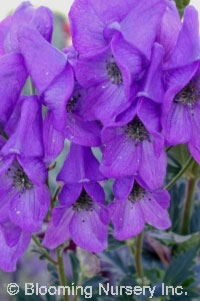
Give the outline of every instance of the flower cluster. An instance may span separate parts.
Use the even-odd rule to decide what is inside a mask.
[[[139,234],[147,223],[159,229],[168,229],[171,224],[167,210],[169,206],[169,193],[163,189],[167,165],[166,146],[187,143],[191,154],[200,165],[200,142],[198,135],[200,128],[200,47],[198,13],[191,5],[186,8],[182,23],[174,2],[166,0],[75,0],[69,14],[73,46],[61,51],[52,45],[53,19],[51,11],[44,7],[34,9],[29,2],[22,3],[13,14],[0,23],[0,191],[1,195],[0,228],[0,268],[9,272],[15,270],[17,260],[25,250],[30,241],[32,233],[40,231],[50,207],[50,193],[47,185],[48,167],[62,151],[66,140],[70,141],[70,149],[57,179],[62,187],[58,197],[59,202],[54,209],[42,244],[52,250],[71,238],[80,247],[93,252],[100,252],[107,247],[108,226],[111,221],[115,239],[124,240]],[[106,205],[103,184],[109,178],[114,180],[113,189],[114,201]],[[31,96],[25,95],[23,88],[29,81],[34,88]],[[94,154],[94,148],[98,147],[103,157],[99,161]]]

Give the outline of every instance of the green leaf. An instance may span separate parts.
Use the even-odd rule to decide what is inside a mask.
[[[200,246],[199,242],[196,246],[189,249],[185,252],[182,253],[174,258],[173,259],[169,267],[166,272],[163,282],[167,285],[171,285],[175,286],[181,284],[189,278],[193,277],[193,273],[192,269],[194,262],[195,257],[196,257],[200,247]]]

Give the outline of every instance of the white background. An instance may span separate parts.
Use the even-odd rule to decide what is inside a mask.
[[[31,3],[36,6],[43,5],[44,5],[54,10],[59,11],[67,15],[68,12],[72,3],[73,3],[73,0],[30,0]],[[7,15],[9,11],[13,10],[23,1],[21,0],[0,0],[0,20],[1,20]],[[191,0],[190,2],[198,9],[199,14],[200,16],[200,0]],[[111,1],[113,0],[109,0],[107,1]]]

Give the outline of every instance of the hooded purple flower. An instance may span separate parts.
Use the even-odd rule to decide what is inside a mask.
[[[0,23],[0,53],[3,54],[10,52],[20,52],[17,35],[18,30],[21,25],[31,24],[29,25],[39,31],[42,36],[48,41],[50,42],[52,38],[53,26],[53,15],[51,11],[46,7],[41,7],[34,9],[30,2],[23,2],[15,11],[13,15],[8,17]]]
[[[145,185],[138,182],[137,178],[130,177],[116,180],[113,189],[115,197],[115,201],[110,205],[111,217],[112,222],[114,227],[114,237],[119,240],[125,240],[137,235],[142,232],[146,223],[150,224],[150,225],[159,229],[164,230],[170,227],[171,225],[170,219],[167,210],[169,206],[170,194],[165,190],[149,190]]]
[[[76,76],[78,81],[84,88],[88,89],[82,108],[83,117],[88,120],[100,120],[105,125],[114,121],[117,115],[127,108],[130,104],[130,97],[134,99],[134,95],[137,88],[137,84],[132,90],[131,87],[132,81],[138,77],[142,69],[142,58],[132,47],[127,44],[126,48],[120,44],[121,38],[118,36],[112,40],[111,45],[107,47],[102,51],[92,57],[84,57],[80,58],[75,66]],[[129,65],[127,61],[127,57],[132,58]]]
[[[102,140],[105,145],[105,149],[103,153],[103,158],[100,166],[100,170],[105,176],[113,178],[137,175],[144,181],[149,188],[156,189],[162,187],[166,172],[166,155],[164,149],[164,139],[160,132],[160,106],[148,99],[144,98],[139,98],[127,111],[118,116],[117,122],[109,127],[105,127],[102,133]]]
[[[200,64],[200,43],[199,30],[198,13],[191,5],[185,9],[184,21],[175,48],[165,66],[165,81],[167,86],[167,90],[164,97],[162,117],[163,132],[165,136],[166,140],[169,145],[172,145],[188,143],[189,149],[193,157],[200,163],[200,144],[199,140],[200,122]]]
[[[154,41],[163,15],[165,11],[167,2],[164,0],[139,0],[141,1],[133,0],[115,0],[111,1],[103,0],[75,0],[69,13],[73,44],[76,50],[81,54],[87,55],[89,56],[102,51],[106,47],[108,46],[115,33],[119,33],[123,40],[131,44],[136,49],[143,54],[149,59],[151,54],[151,46]]]
[[[41,227],[43,220],[47,213],[50,200],[49,192],[46,185],[47,172],[44,164],[42,160],[44,154],[42,136],[42,125],[41,106],[38,101],[36,96],[31,97],[23,97],[18,104],[7,125],[7,132],[9,136],[9,130],[12,133],[7,141],[2,148],[0,153],[1,157],[0,166],[0,179],[1,201],[4,203],[8,203],[9,217],[12,222],[26,231],[38,231]],[[19,117],[17,113],[20,107],[22,109]]]
[[[143,1],[122,1],[116,0],[110,4],[108,1],[94,1],[76,0],[71,9],[70,16],[73,42],[76,50],[80,52],[80,58],[75,67],[77,79],[84,88],[89,88],[88,94],[83,109],[83,116],[89,120],[100,120],[105,125],[114,122],[117,115],[127,108],[135,97],[137,91],[138,81],[141,77],[145,68],[148,64],[150,60],[152,46],[155,40],[159,23],[160,22],[166,7],[166,0],[157,0]],[[91,22],[88,22],[88,18],[91,18]]]
[[[18,38],[20,50],[24,57],[27,69],[32,79],[40,98],[44,105],[46,105],[52,114],[52,120],[53,126],[57,131],[62,131],[66,125],[66,106],[72,94],[74,86],[74,77],[72,68],[68,61],[68,55],[65,54],[57,49],[43,38],[38,31],[29,26],[21,26],[18,31]]]
[[[47,230],[43,243],[45,247],[53,249],[71,238],[78,246],[92,252],[99,252],[103,250],[107,247],[107,241],[109,217],[108,211],[103,204],[104,202],[104,192],[101,186],[93,181],[89,183],[79,184],[65,184],[59,196],[61,206],[54,208],[52,215],[52,219]]]
[[[65,138],[74,143],[84,146],[97,146],[101,145],[101,131],[102,127],[98,122],[94,121],[90,121],[84,120],[80,113],[82,105],[85,99],[86,91],[76,81],[73,93],[66,106],[66,110],[67,114],[66,119],[66,125],[63,131],[61,132],[55,129],[53,125],[53,116],[52,112],[48,111],[45,118],[44,123],[44,132],[43,132],[45,152],[45,162],[50,162],[54,160],[59,154],[62,150],[64,146],[64,142]]]

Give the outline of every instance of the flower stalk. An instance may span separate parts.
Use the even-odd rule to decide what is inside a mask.
[[[136,270],[139,278],[143,278],[143,274],[142,257],[142,250],[143,240],[144,232],[142,232],[137,236],[136,245],[135,256]]]
[[[193,162],[192,170],[191,171],[192,175],[190,179],[189,178],[187,193],[185,204],[183,212],[181,228],[181,234],[184,235],[188,234],[189,227],[191,215],[193,204],[193,200],[198,174],[199,167],[197,163],[195,162]]]
[[[168,190],[172,188],[172,187],[183,175],[191,166],[194,161],[194,160],[190,155],[189,159],[188,159],[183,167],[175,177],[163,188],[167,190]]]
[[[57,269],[59,277],[59,281],[62,287],[63,285],[63,287],[67,286],[67,279],[65,273],[64,267],[64,263],[63,256],[62,257],[63,251],[59,248],[56,249],[56,250],[58,265],[57,264]],[[65,301],[69,301],[69,298],[67,294],[66,296],[66,289],[65,292],[63,296],[63,300]]]

